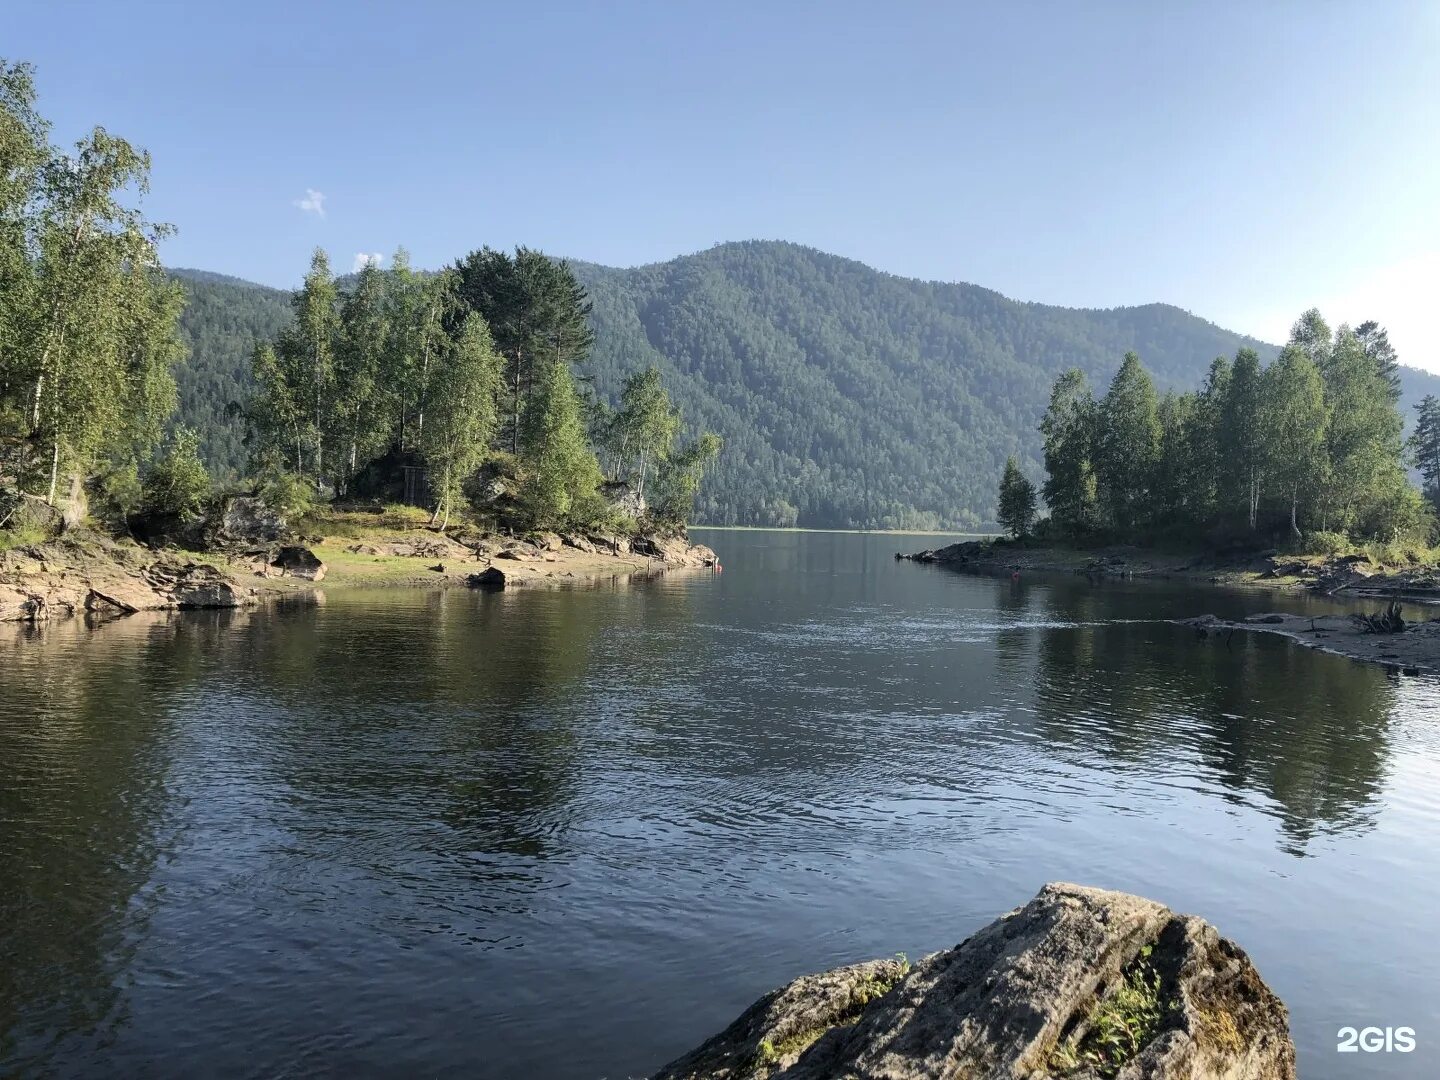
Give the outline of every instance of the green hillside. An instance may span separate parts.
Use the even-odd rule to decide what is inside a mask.
[[[726,446],[698,501],[696,521],[715,524],[797,524],[821,527],[966,527],[993,520],[997,477],[1011,452],[1032,477],[1041,475],[1038,423],[1057,372],[1078,365],[1103,389],[1127,349],[1137,351],[1162,388],[1196,386],[1211,359],[1248,343],[1268,358],[1275,350],[1162,303],[1108,310],[1076,310],[1015,301],[975,285],[925,282],[885,274],[855,262],[786,242],[732,243],[660,264],[630,269],[573,264],[593,299],[597,343],[588,371],[598,395],[613,400],[625,375],[653,362],[691,425],[721,433]],[[244,466],[239,428],[224,416],[225,403],[243,394],[252,340],[272,336],[287,314],[287,293],[212,274],[176,270],[192,298],[181,322],[193,351],[190,367],[180,375],[182,421],[202,430],[206,455],[222,473]],[[1407,398],[1440,389],[1440,378],[1406,371]]]

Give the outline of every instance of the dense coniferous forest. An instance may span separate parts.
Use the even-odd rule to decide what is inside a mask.
[[[1211,359],[1249,346],[1266,363],[1277,351],[1165,304],[1095,311],[1016,302],[979,286],[925,282],[884,274],[856,262],[784,242],[732,243],[656,265],[623,270],[572,262],[575,277],[590,295],[595,342],[590,358],[574,370],[584,389],[613,405],[626,377],[653,364],[690,425],[719,433],[725,446],[697,499],[695,520],[717,524],[804,525],[820,527],[973,527],[996,520],[995,476],[1012,453],[1025,474],[1043,473],[1042,439],[1035,428],[1059,372],[1078,367],[1094,385],[1106,386],[1127,350],[1138,353],[1161,391],[1200,387]],[[197,349],[180,379],[183,421],[200,431],[213,466],[223,474],[243,466],[239,423],[224,418],[225,405],[248,377],[249,347],[239,340],[247,323],[263,338],[288,317],[288,294],[191,271],[178,271],[192,300],[180,324]],[[1440,379],[1401,368],[1406,404],[1440,389]],[[217,319],[237,335],[232,339],[211,328]],[[215,355],[197,344],[215,340]]]

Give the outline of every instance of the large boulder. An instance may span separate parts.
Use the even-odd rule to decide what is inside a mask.
[[[507,574],[499,568],[492,566],[478,573],[467,575],[467,585],[473,588],[490,589],[505,589],[508,580]]]
[[[222,542],[254,544],[275,542],[284,539],[289,533],[287,522],[283,514],[263,501],[260,497],[252,495],[231,495],[224,500],[220,508],[216,530],[216,539]]]
[[[1285,1007],[1264,983],[1244,952],[1204,921],[1139,897],[1067,884],[1050,884],[1024,907],[1001,917],[953,949],[935,953],[903,972],[885,960],[800,979],[764,997],[720,1034],[657,1073],[656,1080],[783,1077],[787,1080],[918,1080],[937,1077],[1167,1080],[1294,1080],[1296,1060]]]
[[[280,571],[283,576],[289,576],[316,582],[322,581],[327,571],[327,565],[308,548],[298,545],[287,545],[279,548],[268,562],[270,566]]]

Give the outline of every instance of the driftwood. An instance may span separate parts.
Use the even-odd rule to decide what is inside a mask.
[[[1387,633],[1398,633],[1404,631],[1406,623],[1402,616],[1399,602],[1392,601],[1383,613],[1378,615],[1358,614],[1351,615],[1351,620],[1359,632],[1375,634]]]

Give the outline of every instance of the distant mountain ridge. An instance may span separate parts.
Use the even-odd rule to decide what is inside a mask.
[[[585,374],[600,397],[613,400],[625,375],[654,363],[691,426],[719,432],[727,444],[696,505],[698,523],[965,529],[993,520],[996,483],[1006,455],[1014,453],[1031,477],[1041,476],[1039,424],[1055,374],[1080,366],[1100,394],[1127,350],[1136,350],[1162,389],[1195,387],[1213,358],[1249,345],[1268,360],[1277,349],[1163,303],[1110,309],[1070,309],[1010,299],[977,285],[916,281],[875,270],[861,263],[787,242],[748,240],[629,270],[571,261],[593,301],[597,344]],[[180,380],[182,421],[201,430],[206,454],[221,471],[241,467],[244,455],[236,422],[223,416],[224,404],[246,390],[252,341],[271,337],[288,318],[288,292],[201,271],[175,270],[192,297],[181,322],[193,355]],[[1404,373],[1407,399],[1440,390],[1440,378],[1408,368]]]

